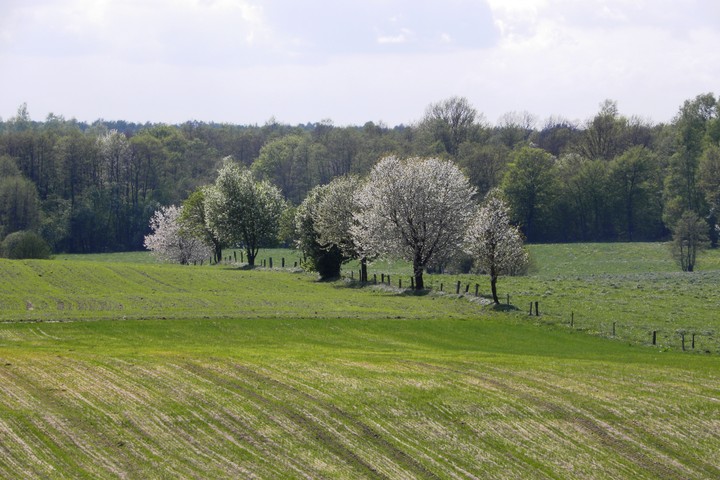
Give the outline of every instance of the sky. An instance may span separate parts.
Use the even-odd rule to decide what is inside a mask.
[[[684,101],[706,92],[720,93],[720,1],[714,0],[185,0],[0,0],[0,119],[13,117],[24,102],[33,120],[44,120],[49,113],[88,122],[98,119],[177,124],[190,120],[254,125],[274,121],[293,124],[331,120],[337,126],[362,125],[369,121],[392,126],[420,122],[428,105],[455,96],[466,97],[488,124],[495,124],[508,112],[529,112],[541,123],[551,115],[582,122],[596,114],[605,99],[616,100],[620,113],[657,123],[671,121]]]

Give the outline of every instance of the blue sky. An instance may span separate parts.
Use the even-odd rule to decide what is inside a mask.
[[[97,118],[174,123],[195,120],[260,125],[271,119],[293,124],[331,119],[336,125],[361,125],[367,121],[382,122],[390,126],[418,122],[428,104],[456,95],[466,97],[490,124],[507,112],[528,111],[541,122],[553,114],[582,122],[596,113],[603,99],[616,99],[621,113],[660,122],[670,121],[683,101],[704,92],[720,93],[720,3],[715,0],[332,0],[1,0],[0,9],[0,118],[9,119],[24,101],[33,119],[42,120],[50,113],[92,122]]]

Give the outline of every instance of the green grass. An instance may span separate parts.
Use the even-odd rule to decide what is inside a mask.
[[[713,328],[718,272],[711,269],[688,276],[664,267],[656,245],[616,245],[532,246],[537,268],[529,277],[501,279],[501,294],[509,291],[520,306],[528,299],[539,298],[543,315],[531,318],[523,311],[498,312],[465,296],[434,293],[417,296],[382,287],[355,288],[348,282],[320,283],[306,273],[266,269],[244,270],[230,265],[186,267],[145,263],[143,259],[77,258],[48,261],[0,261],[0,413],[0,478],[665,478],[700,479],[719,478],[720,356],[683,352],[669,343],[655,348],[629,338],[610,339],[588,327],[570,328],[561,321],[566,308],[577,308],[576,321],[588,321],[578,306],[597,304],[596,317],[607,320],[614,310],[625,325],[647,322],[650,316],[621,302],[645,303],[653,295],[656,314],[685,307],[707,328]],[[391,275],[405,275],[404,264],[386,264]],[[475,276],[432,278],[450,285],[455,278],[474,282]],[[643,286],[627,290],[623,282]]]

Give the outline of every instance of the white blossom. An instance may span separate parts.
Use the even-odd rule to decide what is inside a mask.
[[[499,303],[496,288],[497,279],[500,275],[516,273],[528,263],[528,253],[524,250],[522,237],[517,227],[510,225],[508,207],[495,191],[489,194],[484,205],[479,208],[465,235],[465,251],[473,257],[475,267],[491,276],[491,288],[494,302]]]
[[[227,158],[214,185],[205,191],[206,222],[210,231],[226,245],[239,246],[245,249],[248,262],[252,267],[260,247],[269,246],[277,241],[280,216],[286,205],[278,188],[266,181],[256,181],[249,170],[242,168]]]
[[[355,224],[351,228],[356,245],[361,253],[367,256],[390,256],[412,261],[416,289],[424,288],[422,274],[425,267],[433,263],[438,263],[461,248],[465,230],[471,215],[472,199],[475,191],[464,174],[451,162],[433,158],[411,158],[403,160],[394,156],[383,158],[373,169],[368,181],[358,192],[355,199],[360,210],[354,215]]]
[[[151,251],[153,255],[165,261],[187,264],[204,260],[212,256],[212,250],[203,240],[182,230],[179,220],[182,213],[182,207],[173,206],[163,207],[155,212],[150,220],[150,227],[153,232],[144,238],[144,246]]]

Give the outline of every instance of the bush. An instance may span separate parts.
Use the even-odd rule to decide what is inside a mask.
[[[49,258],[52,252],[50,247],[45,240],[35,233],[30,231],[18,231],[8,235],[3,241],[0,247],[0,252],[3,257],[13,259],[45,259]]]

